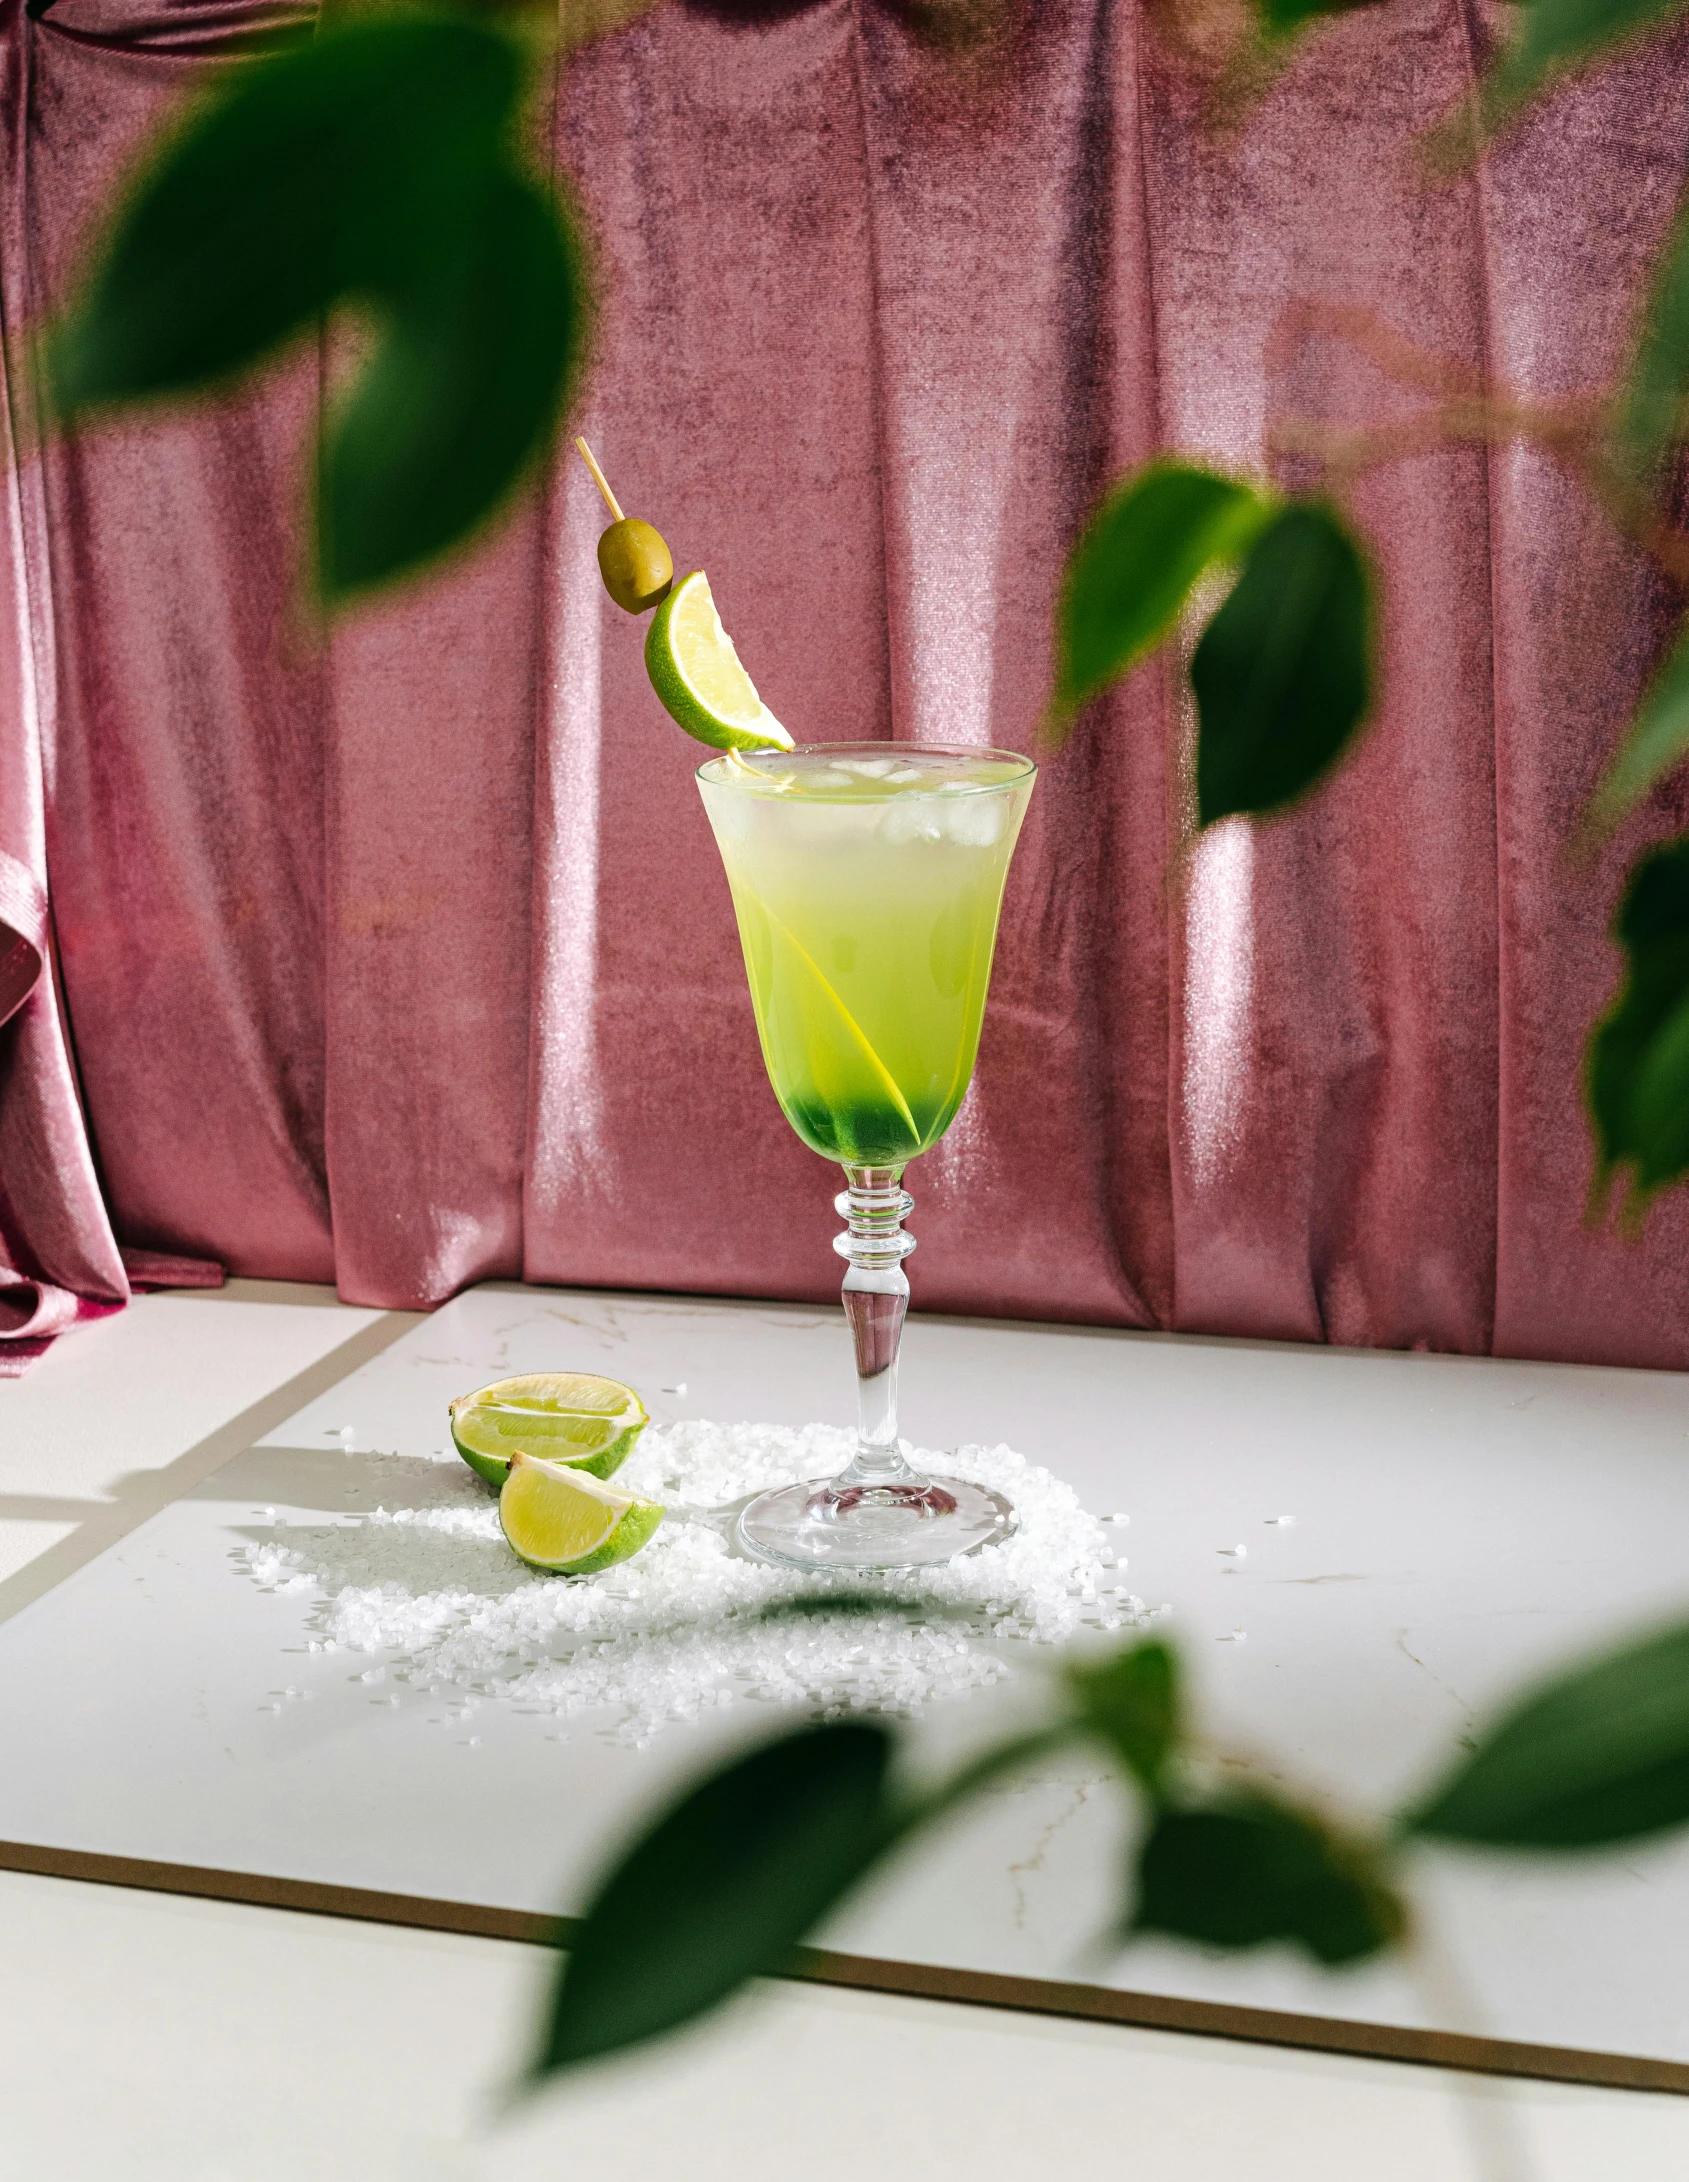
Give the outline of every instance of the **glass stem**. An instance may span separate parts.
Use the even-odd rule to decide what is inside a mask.
[[[901,1186],[902,1168],[845,1166],[849,1187],[835,1199],[835,1209],[847,1222],[846,1231],[834,1239],[834,1248],[849,1262],[841,1296],[854,1341],[859,1394],[859,1431],[854,1461],[834,1483],[834,1489],[919,1482],[918,1476],[903,1459],[897,1430],[897,1381],[899,1346],[910,1290],[901,1262],[917,1245],[901,1224],[914,1202]]]

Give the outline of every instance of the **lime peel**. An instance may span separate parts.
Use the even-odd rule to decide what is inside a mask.
[[[500,1494],[498,1517],[508,1543],[526,1564],[549,1574],[588,1575],[628,1560],[648,1542],[667,1512],[661,1505],[620,1492],[581,1469],[540,1459],[514,1449]]]
[[[713,748],[729,752],[794,747],[792,736],[762,701],[723,626],[704,571],[694,571],[681,578],[658,605],[645,641],[645,661],[652,686],[672,718],[687,732]]]
[[[503,1485],[514,1446],[605,1480],[619,1468],[650,1419],[638,1394],[620,1381],[585,1373],[527,1373],[496,1381],[449,1404],[451,1437],[460,1457],[490,1485]]]

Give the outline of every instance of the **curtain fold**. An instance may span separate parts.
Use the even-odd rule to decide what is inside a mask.
[[[322,633],[298,593],[301,457],[325,382],[320,357],[299,353],[235,398],[101,425],[7,473],[0,665],[0,1001],[34,983],[0,1037],[0,1181],[12,1275],[109,1305],[128,1292],[117,1241],[407,1306],[487,1276],[817,1299],[832,1295],[828,1174],[788,1131],[763,1078],[725,884],[691,779],[696,759],[644,682],[640,629],[601,596],[592,482],[562,459],[472,557]],[[756,32],[666,5],[572,61],[557,104],[555,157],[585,198],[605,289],[597,348],[580,418],[624,502],[702,567],[769,705],[803,737],[1029,742],[1049,683],[1051,605],[1067,545],[1108,479],[1162,447],[1259,473],[1276,422],[1352,426],[1410,416],[1427,398],[1332,328],[1338,314],[1530,397],[1589,388],[1623,352],[1644,268],[1684,188],[1689,40],[1658,39],[1548,102],[1474,176],[1432,180],[1413,147],[1469,88],[1481,29],[1467,0],[1400,0],[1341,19],[1305,48],[1243,126],[1207,127],[1198,69],[1131,0],[1050,0],[1024,11],[1012,55],[964,65],[924,47],[876,0],[831,0]],[[976,1086],[947,1140],[914,1168],[917,1303],[933,1308],[1330,1341],[1682,1365],[1689,1360],[1689,1197],[1668,1197],[1635,1247],[1589,1231],[1579,1056],[1619,968],[1606,930],[1637,842],[1689,817],[1674,789],[1604,855],[1574,865],[1564,844],[1659,641],[1669,602],[1578,485],[1535,449],[1449,446],[1371,470],[1352,504],[1384,573],[1383,703],[1360,751],[1316,799],[1270,826],[1222,825],[1188,848],[1190,720],[1176,661],[1154,660],[1090,714],[1042,777],[1012,877]],[[3,0],[7,327],[64,290],[115,186],[230,30],[299,10],[64,0],[38,25]],[[87,1118],[84,1126],[53,985],[55,945]]]
[[[48,904],[45,795],[55,681],[52,601],[41,564],[44,530],[41,469],[30,441],[26,353],[16,336],[33,314],[28,242],[27,121],[32,99],[31,44],[17,0],[0,0],[0,1377],[16,1375],[60,1331],[125,1301],[130,1290],[94,1170],[61,1009]]]

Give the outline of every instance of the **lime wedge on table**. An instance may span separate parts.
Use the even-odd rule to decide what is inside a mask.
[[[547,1572],[580,1575],[593,1573],[627,1560],[649,1541],[666,1512],[660,1505],[620,1492],[579,1469],[531,1458],[515,1450],[499,1498],[499,1520],[512,1549],[527,1564]]]
[[[794,739],[763,703],[723,627],[705,574],[699,570],[683,577],[658,606],[646,639],[645,656],[650,682],[673,719],[695,738],[720,750],[792,749]]]
[[[493,1486],[503,1484],[514,1448],[606,1479],[620,1466],[649,1419],[639,1396],[629,1387],[610,1378],[580,1373],[538,1373],[505,1378],[449,1404],[452,1441],[465,1462]]]

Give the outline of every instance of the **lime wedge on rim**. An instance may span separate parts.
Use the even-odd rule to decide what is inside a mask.
[[[641,1550],[661,1523],[664,1507],[615,1490],[580,1469],[536,1459],[515,1449],[499,1497],[499,1519],[508,1543],[526,1564],[549,1573],[585,1575],[616,1565]]]
[[[695,738],[721,751],[795,747],[791,735],[762,702],[720,620],[705,573],[697,571],[684,576],[658,605],[646,638],[645,657],[650,682],[673,719]]]
[[[639,1396],[627,1385],[601,1376],[579,1373],[534,1373],[505,1378],[455,1400],[448,1406],[452,1439],[463,1460],[492,1486],[503,1484],[515,1448],[605,1479],[620,1466],[649,1420]]]

